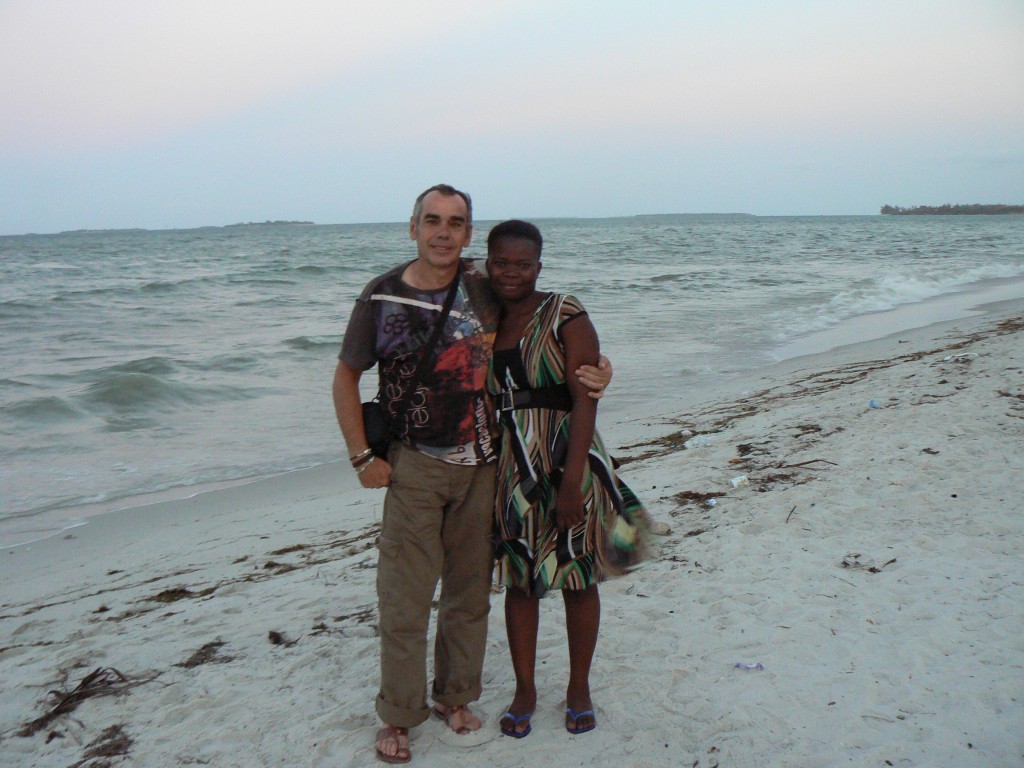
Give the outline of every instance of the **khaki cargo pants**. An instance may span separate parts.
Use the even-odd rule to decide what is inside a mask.
[[[384,723],[409,728],[424,722],[430,713],[426,700],[426,668],[427,634],[433,596],[439,578],[441,585],[434,650],[433,700],[447,706],[464,705],[480,697],[482,668],[485,653],[493,556],[492,547],[495,465],[463,466],[445,463],[395,442],[391,448],[392,477],[384,502],[377,575],[381,646],[381,685],[375,706]]]

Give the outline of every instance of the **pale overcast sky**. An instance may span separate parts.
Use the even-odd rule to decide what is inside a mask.
[[[0,0],[0,234],[120,227],[172,228],[285,218],[331,223],[404,221],[419,190],[443,180],[473,193],[478,218],[624,215],[675,212],[745,212],[763,215],[876,213],[883,203],[908,205],[966,202],[1024,203],[1024,0],[735,0],[413,1],[266,0]]]

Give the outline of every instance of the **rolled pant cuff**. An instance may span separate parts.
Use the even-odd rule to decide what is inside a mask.
[[[401,707],[391,704],[378,695],[376,702],[376,710],[378,715],[383,722],[396,727],[411,728],[418,726],[427,720],[431,712],[427,707],[407,708]]]
[[[482,686],[479,685],[464,691],[444,694],[439,694],[436,690],[432,691],[432,697],[434,701],[447,707],[464,706],[469,704],[479,699],[482,692]]]

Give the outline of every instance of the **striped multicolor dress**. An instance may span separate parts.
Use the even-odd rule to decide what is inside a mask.
[[[554,520],[556,492],[568,446],[570,411],[529,407],[500,413],[501,437],[496,499],[498,581],[539,597],[549,589],[584,589],[607,578],[621,574],[639,563],[645,555],[648,516],[633,492],[615,475],[611,460],[596,430],[582,479],[585,521],[567,531],[559,532]],[[560,337],[560,326],[587,313],[573,296],[552,294],[545,299],[527,325],[518,348],[495,351],[488,381],[488,390],[495,395],[512,390],[537,389],[566,384],[565,353]]]

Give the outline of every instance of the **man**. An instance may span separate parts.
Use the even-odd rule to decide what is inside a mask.
[[[385,725],[377,732],[376,755],[385,762],[407,762],[410,758],[408,729],[426,721],[426,639],[432,599],[438,579],[442,581],[434,652],[433,711],[458,733],[467,733],[482,726],[467,704],[479,698],[489,610],[495,465],[494,410],[486,391],[486,377],[499,311],[482,268],[460,256],[473,237],[471,197],[447,185],[435,185],[416,198],[409,233],[417,245],[417,258],[369,282],[357,301],[349,321],[333,383],[335,409],[352,461],[364,488],[387,487],[380,538],[377,581],[381,644],[381,684],[375,707]],[[359,388],[361,374],[377,363],[383,407],[394,415],[393,428],[402,438],[391,443],[387,460],[373,458],[366,441]],[[421,371],[415,391],[406,392],[454,280],[458,291],[428,370]],[[588,367],[577,373],[599,398],[611,374]]]

